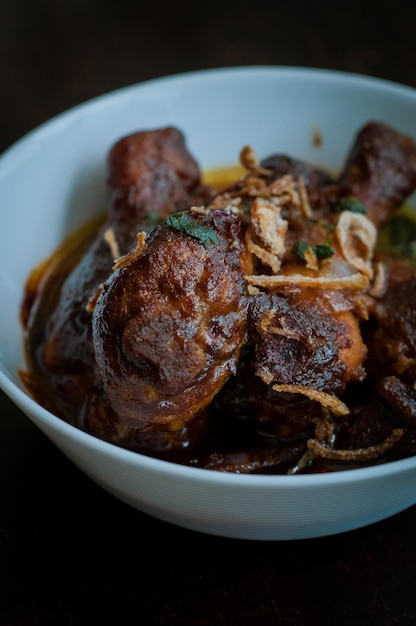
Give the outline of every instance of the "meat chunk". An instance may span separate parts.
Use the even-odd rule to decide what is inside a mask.
[[[391,260],[385,263],[385,275],[384,294],[375,300],[366,339],[368,346],[368,357],[367,368],[372,378],[377,381],[386,376],[397,376],[412,385],[416,379],[416,270],[410,263],[400,260]]]
[[[416,425],[416,391],[413,386],[406,383],[396,376],[387,376],[378,383],[377,387],[378,393],[383,399],[394,411],[396,416],[403,419],[406,423],[410,423],[413,427],[414,432]]]
[[[201,183],[201,175],[197,162],[187,149],[183,134],[175,128],[169,127],[163,129],[139,132],[122,138],[116,142],[110,151],[108,159],[108,167],[109,207],[107,225],[116,229],[116,236],[121,256],[134,246],[137,232],[142,230],[149,231],[159,222],[166,218],[169,214],[187,209],[194,204],[198,206],[207,203],[211,196],[210,190]]]
[[[91,337],[91,316],[86,307],[90,297],[111,273],[115,257],[125,254],[135,246],[138,230],[151,230],[157,220],[162,220],[169,214],[188,207],[194,203],[208,202],[210,191],[201,184],[200,174],[196,161],[187,151],[182,133],[172,127],[160,130],[139,132],[123,138],[114,145],[109,154],[109,188],[110,204],[107,218],[90,247],[79,263],[69,275],[62,286],[58,302],[45,328],[43,351],[43,366],[50,374],[50,380],[58,394],[67,397],[74,406],[82,404],[91,390],[101,388],[101,380],[96,370]]]
[[[378,227],[386,223],[391,216],[393,211],[412,193],[416,185],[416,145],[413,139],[382,123],[373,122],[365,125],[357,135],[351,148],[339,181],[341,195],[357,197],[365,205],[369,219]]]
[[[317,298],[313,290],[304,290],[301,296],[292,293],[285,297],[275,294],[265,294],[252,300],[249,311],[249,323],[256,349],[256,372],[264,382],[307,387],[327,393],[339,394],[345,391],[346,386],[351,380],[360,381],[365,377],[362,365],[366,352],[356,317],[349,311],[335,312],[325,298]]]
[[[95,356],[109,402],[122,422],[133,428],[149,429],[162,425],[178,425],[189,420],[209,403],[231,374],[235,373],[237,363],[246,335],[246,285],[243,277],[244,247],[239,234],[240,223],[238,218],[226,212],[212,211],[204,215],[193,211],[174,217],[152,233],[142,250],[130,255],[103,286],[93,313],[93,335]]]

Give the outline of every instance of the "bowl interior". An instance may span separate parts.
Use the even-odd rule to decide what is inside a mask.
[[[165,78],[126,88],[86,103],[60,115],[23,138],[0,157],[0,205],[2,225],[0,232],[0,286],[2,297],[0,312],[0,386],[29,413],[38,410],[22,389],[17,372],[24,364],[19,314],[25,282],[30,271],[42,260],[48,257],[67,234],[106,206],[106,158],[111,145],[123,135],[139,130],[174,125],[185,133],[188,147],[204,169],[236,162],[241,148],[248,143],[261,158],[277,151],[333,169],[340,168],[358,127],[370,120],[383,121],[416,138],[416,91],[383,81],[328,71],[264,67],[250,67],[206,71]],[[56,426],[59,421],[43,412],[41,419],[48,421],[47,429],[59,429],[63,438],[69,425]]]

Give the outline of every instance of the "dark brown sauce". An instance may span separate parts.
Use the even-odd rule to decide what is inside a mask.
[[[65,420],[73,424],[77,423],[78,419],[68,404],[52,389],[50,381],[50,373],[46,372],[42,364],[41,349],[44,340],[46,323],[56,306],[62,284],[80,260],[94,239],[98,229],[104,219],[104,214],[89,220],[65,239],[51,255],[32,270],[25,285],[24,297],[21,308],[21,321],[24,331],[24,342],[27,370],[19,373],[24,385],[35,400],[50,411]]]

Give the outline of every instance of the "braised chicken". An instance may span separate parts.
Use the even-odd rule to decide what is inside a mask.
[[[91,296],[112,272],[114,259],[126,253],[135,245],[137,231],[151,231],[156,222],[166,218],[170,213],[188,208],[190,204],[206,203],[210,197],[210,190],[201,183],[200,172],[196,162],[186,149],[183,135],[173,127],[159,130],[140,132],[123,138],[114,145],[109,154],[108,163],[109,210],[105,221],[88,249],[60,287],[55,306],[42,330],[40,370],[46,372],[47,385],[58,401],[60,410],[68,411],[74,416],[86,411],[85,405],[91,401],[91,392],[100,393],[102,383],[97,371],[92,343],[91,318],[87,305]],[[31,333],[30,324],[36,322],[30,322],[26,332]]]
[[[216,411],[230,416],[231,420],[244,419],[250,421],[254,440],[258,431],[277,438],[268,452],[259,451],[261,469],[287,463],[288,449],[298,449],[304,439],[304,455],[299,467],[295,465],[293,471],[303,470],[320,458],[336,460],[350,459],[362,462],[382,455],[397,443],[402,433],[393,418],[380,420],[377,428],[368,428],[368,404],[375,405],[374,397],[362,406],[349,392],[351,388],[367,394],[367,364],[375,362],[377,352],[380,369],[385,371],[387,361],[386,346],[388,332],[394,336],[396,345],[404,339],[397,337],[399,317],[405,325],[413,308],[410,293],[403,297],[403,304],[395,317],[386,312],[386,302],[375,298],[373,294],[380,288],[380,267],[375,250],[377,226],[385,222],[416,186],[416,157],[414,141],[383,125],[372,123],[365,126],[357,136],[338,181],[332,181],[293,160],[273,157],[261,162],[254,180],[238,182],[238,193],[250,201],[249,196],[254,196],[249,240],[256,242],[250,249],[257,255],[264,271],[246,279],[262,293],[254,293],[248,309],[248,324],[251,347],[247,348],[237,376],[226,385],[215,400]],[[272,245],[253,217],[259,195],[263,205],[288,222],[285,230],[280,226],[284,246]],[[272,206],[277,190],[272,167],[277,164],[278,173],[282,176],[282,162],[288,169],[279,182],[285,181],[287,197],[281,195],[278,209]],[[209,460],[208,467],[232,471],[234,460],[230,453],[223,456],[216,453]],[[246,469],[239,453],[235,459],[235,471],[251,471],[258,453],[250,452]],[[365,446],[360,437],[361,411],[367,416]],[[378,315],[379,327],[377,333],[369,320]],[[406,273],[414,280],[415,271],[405,262]],[[294,173],[302,173],[301,184],[294,185]],[[392,283],[400,285],[395,275],[394,271],[390,273]],[[368,343],[363,339],[362,327],[366,329]],[[276,453],[280,446],[285,453],[282,457]],[[392,285],[384,284],[388,294]],[[307,193],[307,203],[303,191],[304,183]],[[338,445],[351,448],[337,450]],[[383,375],[379,372],[373,383]]]
[[[414,191],[416,171],[415,154],[415,145],[413,139],[384,124],[376,123],[369,123],[360,130],[350,151],[339,181],[342,195],[358,197],[365,206],[367,217],[378,227],[386,223],[390,218],[394,210]]]
[[[173,215],[146,240],[140,241],[135,250],[117,262],[116,270],[102,288],[94,306],[92,321],[95,356],[109,401],[122,422],[132,428],[147,429],[167,424],[176,428],[191,419],[210,402],[236,368],[240,352],[246,338],[246,285],[243,277],[245,265],[245,247],[240,235],[241,227],[238,217],[223,211],[212,211],[207,214],[190,211]]]
[[[381,123],[366,124],[354,139],[339,178],[286,155],[275,154],[259,162],[249,145],[242,149],[240,159],[248,174],[219,192],[202,185],[198,166],[185,147],[183,136],[175,129],[147,131],[121,139],[109,155],[110,204],[107,219],[89,248],[55,294],[55,306],[41,321],[36,317],[37,303],[45,295],[41,293],[25,308],[32,310],[25,320],[31,366],[25,380],[46,405],[89,432],[117,444],[163,458],[220,471],[249,472],[283,472],[326,471],[367,464],[416,453],[416,422],[414,306],[415,269],[408,261],[395,261],[377,251],[378,228],[385,224],[416,187],[416,145],[413,140]]]

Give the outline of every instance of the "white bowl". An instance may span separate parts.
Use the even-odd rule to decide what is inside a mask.
[[[19,312],[25,281],[31,269],[51,253],[68,233],[105,206],[106,157],[110,147],[120,136],[141,129],[175,125],[185,132],[189,148],[203,168],[234,163],[242,146],[249,143],[260,157],[279,151],[333,168],[340,167],[357,129],[370,119],[380,120],[416,137],[416,91],[384,81],[335,72],[287,68],[253,67],[198,72],[151,81],[103,96],[60,115],[23,138],[0,157],[0,290],[3,296],[0,311],[0,385],[5,392],[52,441],[90,478],[120,499],[153,516],[190,529],[230,537],[266,540],[301,539],[333,534],[367,525],[392,515],[416,503],[416,457],[367,468],[327,474],[285,476],[235,475],[176,465],[143,456],[103,442],[71,426],[36,404],[23,389],[16,371],[24,365]],[[312,138],[319,131],[323,144],[318,149]]]

